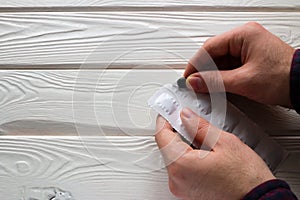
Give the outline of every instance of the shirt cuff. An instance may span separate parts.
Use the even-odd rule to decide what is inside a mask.
[[[282,180],[277,179],[273,179],[265,182],[256,187],[247,194],[242,200],[297,200],[297,198],[290,189],[289,185],[284,181]]]
[[[294,53],[292,62],[291,66],[290,75],[290,98],[292,106],[299,115],[300,113],[300,49],[297,49]]]

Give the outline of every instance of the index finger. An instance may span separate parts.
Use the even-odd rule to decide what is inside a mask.
[[[158,145],[160,149],[172,143],[176,143],[182,141],[177,134],[173,132],[173,129],[171,125],[160,115],[158,115],[156,122],[156,131],[155,138]]]
[[[179,158],[189,151],[193,150],[190,146],[183,141],[181,139],[177,134],[172,131],[172,127],[171,126],[163,117],[159,116],[158,115],[157,122],[157,132],[155,135],[155,139],[158,146],[164,159],[166,166],[167,166],[172,163],[179,159]]]
[[[217,58],[228,55],[234,57],[240,57],[243,44],[245,29],[241,26],[224,33],[211,38],[206,41],[203,45],[197,52],[190,60],[186,67],[184,74],[185,78],[194,73],[199,71],[203,71],[206,67],[217,66],[214,62]]]

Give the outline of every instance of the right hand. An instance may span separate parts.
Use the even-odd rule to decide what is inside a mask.
[[[204,81],[215,82],[216,73],[220,73],[224,83],[225,89],[228,92],[244,96],[261,103],[291,107],[290,96],[290,69],[293,55],[295,50],[290,46],[268,31],[259,24],[250,21],[249,23],[225,33],[209,39],[204,43],[203,47],[212,58],[220,71],[202,71],[198,72],[190,62],[187,66],[184,75],[187,79],[188,86],[192,88],[197,92],[208,93],[207,85]]]
[[[157,119],[157,133],[155,136],[156,141],[160,149],[166,165],[169,177],[169,187],[171,192],[176,196],[183,199],[195,200],[204,199],[204,200],[215,199],[230,200],[241,199],[251,190],[262,183],[275,178],[263,160],[249,147],[233,134],[221,130],[213,126],[207,121],[189,109],[183,109],[180,115],[183,124],[189,134],[200,147],[203,144],[212,149],[208,154],[201,154],[207,150],[193,149],[179,137],[168,122],[159,115]],[[217,143],[210,146],[207,142],[210,138]]]

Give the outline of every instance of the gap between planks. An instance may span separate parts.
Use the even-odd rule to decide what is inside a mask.
[[[44,11],[50,11],[58,9],[64,12],[68,9],[85,10],[89,11],[95,9],[99,11],[106,10],[110,11],[114,10],[129,11],[147,10],[152,11],[170,11],[174,10],[181,11],[198,11],[209,10],[218,11],[220,10],[225,11],[229,10],[234,11],[239,10],[237,11],[251,10],[255,11],[262,10],[286,10],[290,11],[298,9],[300,5],[299,1],[291,0],[245,0],[241,1],[229,0],[216,1],[202,0],[178,1],[179,0],[159,0],[155,1],[147,0],[140,1],[136,0],[109,0],[105,1],[101,0],[64,0],[66,1],[51,0],[47,1],[39,0],[34,1],[30,0],[0,0],[0,4],[3,9],[22,9],[22,11],[27,11],[23,9],[34,9],[38,10],[43,9],[47,9]]]
[[[109,70],[136,69],[140,69],[147,70],[167,68],[172,69],[184,69],[186,66],[186,64],[170,64],[166,67],[162,65],[157,64],[157,65],[152,64],[148,65],[133,64],[129,65],[123,64],[118,64],[114,65],[105,63],[89,63],[88,66],[82,66],[82,64],[49,64],[41,65],[43,64],[33,65],[22,65],[6,64],[2,65],[0,62],[0,70],[41,70],[39,69],[47,70],[74,70],[78,69],[87,70],[94,70],[98,69],[102,70],[105,69]]]
[[[261,7],[249,6],[245,7],[241,6],[200,6],[194,5],[196,6],[170,6],[166,7],[152,6],[146,6],[148,7],[142,6],[138,7],[132,6],[115,6],[111,7],[107,6],[61,6],[37,7],[6,7],[0,6],[0,13],[8,13],[29,12],[105,12],[134,12],[160,12],[164,11],[169,12],[300,12],[300,6],[292,7],[286,7],[282,6],[274,7],[263,6]]]

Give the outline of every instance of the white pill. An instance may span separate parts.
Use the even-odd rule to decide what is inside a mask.
[[[170,95],[167,93],[163,93],[156,99],[155,104],[159,105],[164,111],[170,115],[171,114],[175,111],[178,104],[174,98]]]

